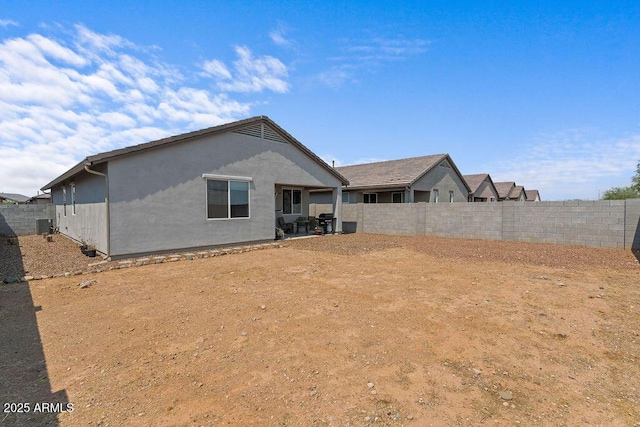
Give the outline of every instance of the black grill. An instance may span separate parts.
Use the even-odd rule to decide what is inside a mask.
[[[325,234],[328,232],[328,227],[330,223],[331,225],[332,232],[334,229],[333,223],[334,215],[331,213],[323,213],[318,216],[318,223],[319,225],[322,229]]]

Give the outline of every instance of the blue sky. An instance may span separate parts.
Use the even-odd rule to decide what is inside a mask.
[[[34,195],[36,190],[88,155],[257,115],[267,115],[328,162],[343,165],[448,152],[463,174],[489,173],[495,181],[513,181],[530,189],[539,189],[544,200],[593,199],[609,187],[628,185],[640,155],[640,5],[638,1],[522,2],[442,2],[140,1],[131,0],[102,2],[19,1],[0,5],[0,191]]]

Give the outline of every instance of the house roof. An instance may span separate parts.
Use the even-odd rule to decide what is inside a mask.
[[[51,188],[56,185],[61,183],[84,170],[84,166],[89,166],[107,162],[113,159],[157,148],[192,140],[199,137],[223,133],[235,130],[254,124],[262,122],[270,126],[276,133],[276,134],[302,151],[313,159],[324,168],[337,178],[346,186],[349,182],[347,179],[273,121],[268,116],[257,116],[251,118],[182,134],[161,139],[92,155],[87,157],[69,170],[40,189],[44,191]]]
[[[24,203],[30,198],[21,194],[13,193],[0,193],[0,199],[6,200],[19,203]]]
[[[527,200],[537,200],[535,199],[541,200],[539,195],[539,191],[537,190],[525,190],[526,201]]]
[[[514,186],[509,194],[508,198],[510,199],[517,200],[520,196],[521,194],[525,192],[524,187],[522,186]]]
[[[468,190],[468,185],[451,159],[449,155],[445,153],[418,157],[339,167],[335,168],[350,181],[349,188],[354,189],[400,187],[410,186],[446,159],[455,171],[460,177]]]
[[[515,186],[515,182],[495,182],[494,185],[495,186],[499,196],[502,199],[508,198],[510,193]]]
[[[472,174],[463,176],[465,180],[469,186],[474,197],[490,199],[494,197],[498,192],[493,181],[488,173],[484,173],[482,174]],[[484,188],[484,190],[480,193],[478,193],[480,186],[486,181],[488,181],[490,185]]]
[[[489,175],[489,174],[484,173],[486,174],[479,174],[463,175],[464,180],[466,181],[472,193],[475,193],[481,185]]]
[[[29,202],[30,202],[37,199],[41,199],[46,200],[51,199],[51,194],[49,193],[41,193],[41,194],[31,197],[26,201]]]

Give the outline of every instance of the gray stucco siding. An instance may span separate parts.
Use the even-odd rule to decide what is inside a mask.
[[[109,164],[111,224],[111,256],[122,255],[274,239],[275,209],[275,184],[293,187],[338,187],[342,184],[335,176],[293,145],[227,132],[111,160]],[[206,219],[206,182],[202,174],[250,177],[250,218]],[[303,202],[308,199],[305,193]]]
[[[52,189],[52,201],[55,206],[56,223],[60,232],[77,241],[93,245],[101,252],[106,253],[107,249],[106,222],[106,206],[104,202],[105,188],[105,181],[103,177],[82,172],[63,185],[57,186]],[[72,181],[75,185],[75,215],[73,211],[71,185]],[[101,165],[92,169],[105,173],[107,172],[107,165]],[[63,201],[63,186],[67,190],[66,204],[66,216]]]
[[[430,171],[413,184],[412,189],[420,191],[431,191],[431,201],[433,201],[433,190],[436,189],[439,191],[439,203],[449,202],[449,191],[454,191],[454,202],[468,202],[468,191],[462,180],[453,169],[440,166],[437,166]]]
[[[499,196],[496,191],[495,192],[492,186],[491,186],[489,181],[485,179],[480,185],[474,195],[476,197],[486,198],[488,202],[491,201],[491,196],[497,201]]]

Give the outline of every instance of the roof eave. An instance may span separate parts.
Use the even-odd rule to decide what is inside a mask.
[[[80,162],[66,172],[56,178],[41,188],[39,190],[43,191],[47,190],[65,181],[83,171],[85,165],[91,165],[91,162],[86,158]]]

